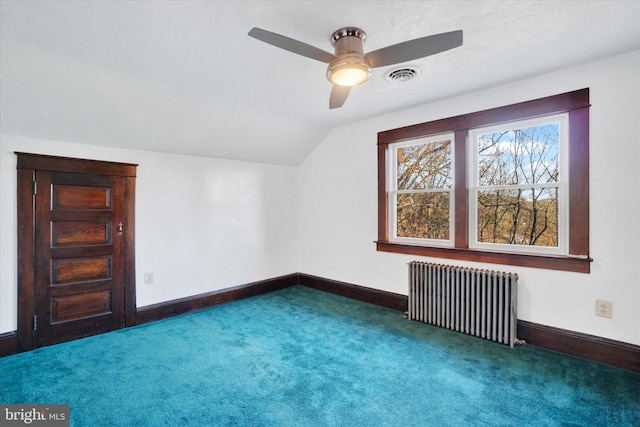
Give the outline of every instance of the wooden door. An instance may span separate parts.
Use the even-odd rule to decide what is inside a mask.
[[[36,315],[35,342],[36,347],[83,337],[124,327],[123,234],[123,207],[124,203],[123,181],[121,177],[102,175],[36,171],[36,234],[35,248]]]
[[[133,276],[132,229],[133,225],[132,202],[132,186],[127,177],[99,167],[104,162],[87,161],[36,156],[37,160],[47,160],[44,165],[32,164],[33,169],[21,169],[21,165],[33,163],[34,158],[28,157],[22,162],[19,154],[18,196],[19,227],[19,261],[19,288],[19,314],[18,341],[22,350],[49,345],[118,329],[132,323],[135,306],[134,294],[131,289]],[[31,222],[26,218],[27,196],[19,194],[27,188],[26,180],[31,177]],[[28,237],[27,227],[32,229],[32,245],[21,241],[20,237]]]

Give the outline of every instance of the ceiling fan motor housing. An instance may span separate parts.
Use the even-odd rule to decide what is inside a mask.
[[[337,58],[330,62],[327,71],[327,76],[328,80],[335,84],[343,86],[353,86],[361,84],[368,80],[372,73],[372,68],[370,63],[363,51],[363,43],[366,38],[366,34],[363,30],[353,27],[345,27],[334,32],[331,38],[331,42],[335,49],[335,54]]]

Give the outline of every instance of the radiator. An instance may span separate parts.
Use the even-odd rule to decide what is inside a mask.
[[[517,274],[459,267],[414,261],[409,263],[409,277],[408,318],[430,324],[505,344],[513,347],[516,341],[517,315]]]

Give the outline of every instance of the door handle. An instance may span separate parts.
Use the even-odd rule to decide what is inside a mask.
[[[117,227],[117,232],[121,234],[122,234],[124,228],[122,222],[120,222]]]

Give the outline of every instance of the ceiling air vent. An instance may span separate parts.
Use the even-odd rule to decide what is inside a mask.
[[[393,82],[404,82],[409,81],[417,77],[420,73],[418,69],[406,67],[392,70],[386,74],[386,79]]]

